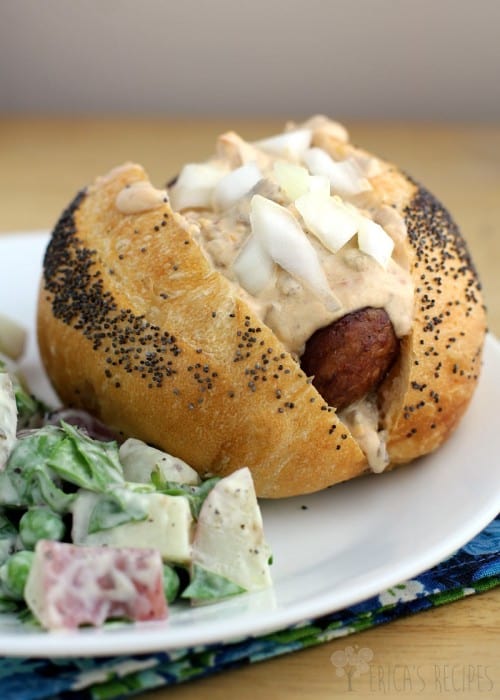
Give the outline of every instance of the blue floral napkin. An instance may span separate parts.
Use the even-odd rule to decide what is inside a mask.
[[[314,620],[310,620],[278,632],[229,644],[217,644],[153,654],[90,659],[84,658],[56,659],[0,658],[0,699],[5,700],[84,700],[114,700],[127,697],[156,688],[210,675],[216,672],[267,659],[315,645],[387,622],[406,615],[454,601],[470,595],[488,590],[500,584],[500,515],[479,534],[449,558],[413,579],[395,586],[359,604]]]

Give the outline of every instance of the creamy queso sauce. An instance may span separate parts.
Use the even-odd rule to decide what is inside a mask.
[[[251,295],[240,287],[232,266],[238,254],[251,232],[249,219],[250,199],[256,193],[287,207],[300,223],[300,215],[284,197],[274,177],[273,168],[275,162],[284,158],[274,157],[242,139],[232,132],[219,137],[216,156],[210,162],[227,172],[249,162],[257,163],[264,177],[228,211],[217,212],[207,208],[181,211],[182,223],[187,225],[214,267],[239,287],[238,291],[251,305],[255,313],[281,340],[289,352],[298,358],[303,352],[306,341],[317,330],[353,311],[368,306],[384,308],[390,318],[396,334],[400,338],[409,333],[412,325],[414,291],[405,250],[406,227],[403,219],[393,208],[370,200],[368,208],[359,209],[360,213],[380,224],[393,240],[395,245],[392,257],[385,269],[374,259],[359,250],[355,238],[333,255],[316,237],[305,232],[314,247],[331,289],[340,303],[338,310],[333,313],[306,287],[279,266],[275,266],[274,277],[258,295]],[[338,133],[338,124],[317,116],[305,124],[314,126],[313,142],[324,144],[328,135]],[[381,171],[380,160],[363,155],[354,155],[366,178]],[[344,139],[337,142],[345,149]],[[358,194],[357,203],[363,200]]]
[[[289,352],[298,358],[303,353],[306,342],[314,332],[353,311],[368,306],[384,308],[388,314],[398,337],[402,337],[410,332],[413,315],[413,285],[408,269],[391,258],[386,270],[372,258],[359,250],[355,241],[351,241],[335,254],[330,253],[314,236],[310,236],[331,288],[340,303],[339,309],[334,312],[326,308],[323,302],[300,282],[276,265],[273,279],[259,294],[254,296],[243,290],[241,294],[251,305],[256,314],[281,340]],[[214,267],[236,284],[239,284],[231,266],[250,232],[250,224],[236,212],[222,216],[212,212],[189,211],[182,214],[189,224],[190,231],[205,252]]]

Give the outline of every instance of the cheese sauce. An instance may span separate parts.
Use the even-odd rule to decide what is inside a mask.
[[[391,207],[376,201],[371,193],[360,213],[381,225],[394,242],[395,247],[388,265],[384,268],[373,258],[359,250],[355,237],[335,254],[331,252],[313,235],[304,230],[318,257],[334,295],[341,303],[336,311],[326,308],[325,304],[297,279],[276,264],[273,278],[267,286],[257,294],[251,295],[240,286],[232,265],[251,232],[249,214],[251,197],[258,193],[288,208],[300,223],[300,216],[294,207],[287,203],[273,175],[274,162],[283,158],[273,157],[231,132],[220,137],[216,157],[211,162],[221,169],[233,169],[249,162],[257,163],[264,177],[250,192],[227,211],[219,212],[209,208],[184,210],[179,214],[181,226],[187,226],[214,267],[237,286],[237,291],[250,305],[262,322],[269,326],[293,355],[298,358],[303,353],[305,344],[314,331],[358,309],[369,306],[385,309],[399,338],[409,334],[412,325],[414,289],[405,252],[406,227],[403,218]],[[312,140],[323,144],[323,138],[337,132],[334,122],[316,120],[310,122],[316,125]],[[377,158],[356,155],[368,181],[371,173],[379,173],[382,167]],[[338,149],[345,148],[345,141],[338,139]],[[364,198],[358,194],[357,204]]]

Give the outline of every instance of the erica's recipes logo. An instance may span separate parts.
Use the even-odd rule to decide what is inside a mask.
[[[370,648],[366,647],[359,648],[357,644],[353,646],[348,646],[343,650],[338,650],[332,653],[329,660],[336,669],[336,675],[340,677],[346,676],[348,685],[347,690],[352,692],[352,679],[360,677],[364,673],[368,672],[370,668],[369,664],[372,660],[374,656],[373,652]]]
[[[346,679],[347,691],[354,692],[359,684],[363,684],[363,688],[375,694],[384,695],[395,692],[404,695],[420,694],[426,691],[449,697],[471,697],[472,692],[476,698],[480,693],[487,695],[495,692],[495,668],[479,664],[437,663],[420,664],[382,663],[372,663],[374,656],[373,650],[368,647],[360,647],[356,645],[350,645],[341,650],[337,650],[330,655],[330,661],[337,677]],[[359,679],[363,676],[356,684],[353,679]]]

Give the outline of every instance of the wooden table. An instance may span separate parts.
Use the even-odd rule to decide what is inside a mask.
[[[245,700],[256,697],[329,699],[344,696],[347,690],[346,677],[337,677],[329,656],[352,645],[371,648],[374,656],[369,672],[355,679],[353,698],[449,697],[480,698],[500,697],[500,589],[308,650],[186,685],[144,694],[142,698],[178,700],[236,697]],[[0,119],[0,232],[50,228],[78,188],[125,159],[141,162],[159,186],[176,173],[183,162],[202,159],[210,155],[216,134],[232,127],[251,139],[278,131],[281,121],[183,121],[111,119]],[[396,162],[435,193],[451,211],[466,236],[483,281],[489,312],[489,328],[500,337],[500,126],[409,124],[349,124],[353,140]]]

